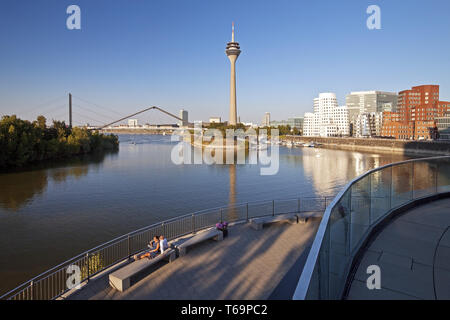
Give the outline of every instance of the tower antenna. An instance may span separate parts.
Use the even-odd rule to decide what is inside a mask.
[[[232,38],[231,42],[235,42],[235,33],[234,20],[232,23]]]

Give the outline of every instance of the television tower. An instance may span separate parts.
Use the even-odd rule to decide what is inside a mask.
[[[232,26],[232,37],[231,42],[228,43],[226,49],[226,53],[230,61],[231,66],[230,83],[230,102],[229,125],[237,125],[237,120],[236,85],[236,71],[235,67],[237,58],[238,58],[241,52],[240,47],[238,42],[235,42],[234,23],[233,21]]]

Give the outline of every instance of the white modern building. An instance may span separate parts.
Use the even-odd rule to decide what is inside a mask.
[[[348,110],[346,106],[339,106],[336,97],[335,93],[321,93],[318,98],[314,99],[313,113],[305,113],[304,119],[303,132],[303,136],[319,136],[323,137],[342,136],[349,136],[349,125]]]

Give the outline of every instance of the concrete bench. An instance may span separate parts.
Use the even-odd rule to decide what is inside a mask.
[[[158,254],[155,258],[151,259],[145,258],[133,262],[114,272],[109,275],[109,282],[110,286],[119,291],[122,292],[130,287],[130,278],[140,272],[162,260],[168,260],[169,262],[173,261],[176,257],[175,250],[168,248],[170,249],[165,250],[163,254]]]
[[[251,227],[256,230],[260,230],[262,229],[264,224],[268,224],[277,222],[286,221],[292,223],[300,223],[298,222],[304,223],[306,222],[306,218],[302,216],[300,216],[296,213],[291,213],[287,214],[283,214],[271,216],[262,217],[258,218],[254,218],[250,220]]]
[[[223,240],[223,235],[222,231],[215,229],[210,229],[210,230],[202,232],[185,241],[178,245],[176,243],[175,246],[178,250],[179,256],[184,256],[187,252],[187,248],[191,246],[207,240],[209,239],[213,239],[217,241],[219,241]]]

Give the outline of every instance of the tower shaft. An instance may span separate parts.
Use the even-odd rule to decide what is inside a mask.
[[[230,125],[236,125],[237,123],[237,107],[236,86],[236,64],[237,56],[233,55],[234,56],[229,56],[230,64],[231,64],[230,79],[230,102],[229,119]]]

